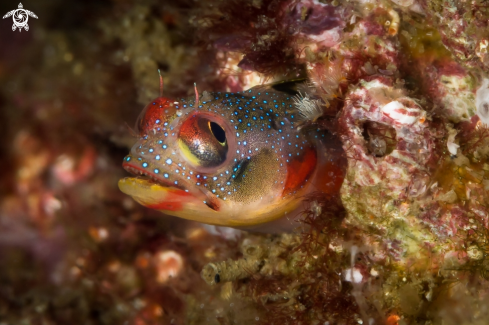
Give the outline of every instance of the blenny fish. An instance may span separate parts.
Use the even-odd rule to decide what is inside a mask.
[[[245,91],[233,93],[204,92],[201,99],[191,97],[178,100],[173,100],[160,96],[146,106],[138,119],[137,126],[140,138],[123,161],[123,168],[138,177],[124,178],[119,181],[119,188],[144,206],[161,211],[167,214],[208,224],[246,229],[255,229],[264,224],[290,229],[298,224],[292,222],[304,208],[302,203],[309,193],[318,192],[329,194],[338,192],[344,176],[346,161],[341,153],[341,143],[329,132],[318,128],[305,126],[294,101],[296,82],[284,82],[274,84],[258,86]]]

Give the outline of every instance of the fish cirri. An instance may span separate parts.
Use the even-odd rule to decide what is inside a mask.
[[[337,193],[343,180],[345,160],[340,153],[341,145],[331,134],[315,127],[301,127],[300,113],[294,104],[293,92],[283,90],[286,83],[258,86],[248,90],[234,93],[204,92],[201,99],[191,98],[176,100],[159,97],[148,104],[140,115],[137,124],[140,138],[123,161],[123,168],[137,176],[119,180],[119,188],[144,206],[161,211],[167,214],[208,224],[246,229],[259,229],[264,226],[275,230],[287,230],[298,226],[293,221],[304,209],[302,202],[309,194],[319,191],[328,194]]]

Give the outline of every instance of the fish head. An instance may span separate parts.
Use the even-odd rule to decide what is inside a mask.
[[[297,127],[298,117],[290,95],[270,91],[265,88],[253,89],[236,93],[205,93],[197,104],[193,98],[181,99],[175,101],[160,97],[149,103],[138,120],[139,140],[124,159],[123,168],[137,176],[119,180],[119,188],[144,206],[162,211],[167,214],[208,224],[241,228],[250,227],[285,217],[298,208],[316,170],[318,156],[315,142]]]

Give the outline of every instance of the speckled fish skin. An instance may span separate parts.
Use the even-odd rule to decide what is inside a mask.
[[[173,101],[160,97],[147,105],[138,123],[141,138],[133,147],[129,155],[125,157],[123,165],[130,172],[147,176],[153,179],[123,178],[119,183],[121,190],[145,206],[159,210],[171,215],[215,225],[248,228],[282,218],[293,219],[298,213],[305,195],[314,191],[336,191],[341,183],[337,178],[325,179],[324,165],[334,165],[334,159],[327,153],[328,134],[315,129],[299,128],[298,115],[293,102],[293,95],[278,91],[269,86],[260,86],[238,93],[204,93],[195,108],[195,97]],[[320,176],[320,182],[313,181]],[[324,169],[318,172],[318,166]]]

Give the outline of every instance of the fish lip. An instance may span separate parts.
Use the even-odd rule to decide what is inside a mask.
[[[174,188],[181,190],[186,191],[188,190],[190,194],[190,192],[187,188],[179,184],[177,185],[166,180],[162,178],[156,174],[149,171],[140,167],[137,165],[125,162],[124,164],[123,162],[123,168],[130,173],[136,176],[144,176],[157,183],[157,184],[165,187]],[[182,180],[179,177],[178,181]]]
[[[168,181],[163,179],[155,174],[150,172],[149,171],[129,162],[123,162],[123,168],[127,171],[134,175],[139,176],[144,176],[149,177],[149,179],[156,182],[157,184],[165,187],[174,188],[184,191],[192,195],[196,198],[206,202],[204,202],[208,208],[214,210],[218,210],[221,204],[217,204],[216,201],[216,200],[210,191],[205,192],[205,190],[197,187],[193,188],[187,188],[179,184],[177,185]],[[178,182],[187,183],[187,181],[181,177],[177,177]],[[218,207],[212,206],[211,202],[216,203]],[[163,174],[166,171],[162,170]]]

